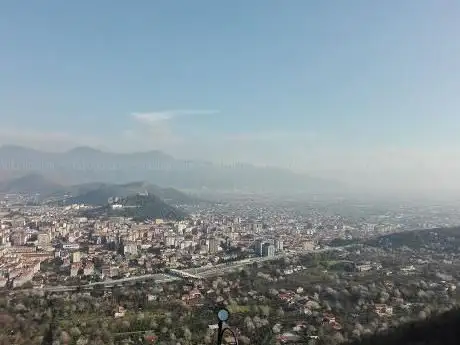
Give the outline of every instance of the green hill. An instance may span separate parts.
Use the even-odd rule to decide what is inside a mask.
[[[52,181],[37,173],[30,173],[17,178],[15,178],[5,181],[0,182],[0,193],[23,194],[49,194],[50,192],[55,193],[53,192],[58,191],[63,192],[63,187],[60,185]]]
[[[327,244],[332,247],[337,247],[356,244],[357,245],[363,245],[390,250],[399,249],[403,247],[412,249],[413,250],[419,250],[421,249],[435,251],[437,252],[456,253],[460,252],[460,227],[453,227],[449,228],[437,228],[405,231],[377,236],[367,240],[359,239],[346,240],[344,239],[334,239],[328,242]]]
[[[107,204],[109,198],[118,197],[122,198],[146,192],[154,195],[173,205],[191,205],[200,203],[205,201],[170,187],[162,187],[146,182],[133,182],[122,184],[116,184],[97,182],[92,182],[70,186],[57,183],[49,179],[38,173],[31,173],[20,177],[0,182],[0,193],[25,194],[36,194],[41,201],[57,203],[64,200],[66,204],[83,204],[101,206]]]
[[[460,227],[454,227],[452,228],[439,228],[408,231],[395,233],[378,237],[365,242],[366,245],[388,249],[397,249],[404,246],[416,250],[423,249],[436,251],[451,252],[458,252],[460,248]]]
[[[180,220],[186,218],[187,214],[183,211],[179,209],[169,205],[159,198],[151,194],[147,195],[138,195],[121,198],[117,203],[113,204],[107,204],[104,206],[93,209],[85,212],[85,215],[90,217],[101,216],[120,216],[130,218],[132,218],[137,221],[153,220],[158,218],[170,220]],[[122,207],[114,207],[115,204],[121,206]]]
[[[195,204],[201,202],[201,200],[193,196],[180,191],[174,188],[168,187],[160,187],[156,185],[145,182],[132,182],[126,184],[118,185],[118,187],[124,190],[130,191],[134,192],[130,194],[141,193],[145,191],[155,195],[163,200],[168,203],[175,204]]]
[[[201,201],[194,197],[179,191],[173,188],[164,188],[144,182],[134,182],[126,184],[114,184],[92,183],[81,185],[76,185],[69,189],[69,192],[72,196],[65,199],[66,204],[84,204],[98,206],[107,205],[109,198],[124,198],[141,193],[147,193],[152,194],[168,203],[176,205],[187,205],[199,203]]]

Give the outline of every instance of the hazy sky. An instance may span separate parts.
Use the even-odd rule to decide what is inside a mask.
[[[460,2],[456,0],[315,1],[299,0],[239,0],[227,1],[205,0],[122,0],[36,1],[2,1],[0,10],[0,143],[22,144],[47,149],[65,149],[78,144],[105,147],[115,151],[159,149],[179,157],[210,159],[218,161],[234,160],[283,166],[363,184],[397,188],[460,188]]]

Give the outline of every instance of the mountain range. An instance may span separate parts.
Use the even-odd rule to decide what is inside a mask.
[[[293,172],[289,170],[269,167],[260,167],[248,164],[221,165],[208,162],[176,159],[160,151],[154,151],[130,153],[115,153],[102,151],[88,147],[78,147],[66,152],[46,152],[20,146],[1,146],[0,151],[0,179],[19,177],[27,174],[38,173],[54,183],[65,185],[72,185],[90,183],[100,181],[107,183],[123,184],[133,181],[147,181],[163,187],[173,187],[178,189],[198,191],[203,190],[220,191],[269,192],[298,192],[325,193],[340,191],[345,187],[339,182],[327,180]]]

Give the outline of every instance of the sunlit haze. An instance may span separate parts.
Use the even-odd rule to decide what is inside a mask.
[[[133,1],[23,1],[4,1],[0,7],[0,144],[16,144],[49,151],[64,150],[83,145],[118,152],[131,152],[158,149],[175,157],[223,162],[235,161],[277,166],[346,182],[359,189],[377,191],[445,192],[460,191],[460,97],[460,2],[427,0],[387,1],[311,1],[301,0],[279,1],[255,0]]]

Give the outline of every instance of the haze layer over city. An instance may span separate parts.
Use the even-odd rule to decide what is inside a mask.
[[[134,1],[15,1],[0,4],[0,325],[0,344],[100,345],[152,343],[174,345],[207,344],[411,344],[456,343],[460,299],[460,141],[459,90],[460,72],[460,2],[419,0],[357,1],[254,0]]]

